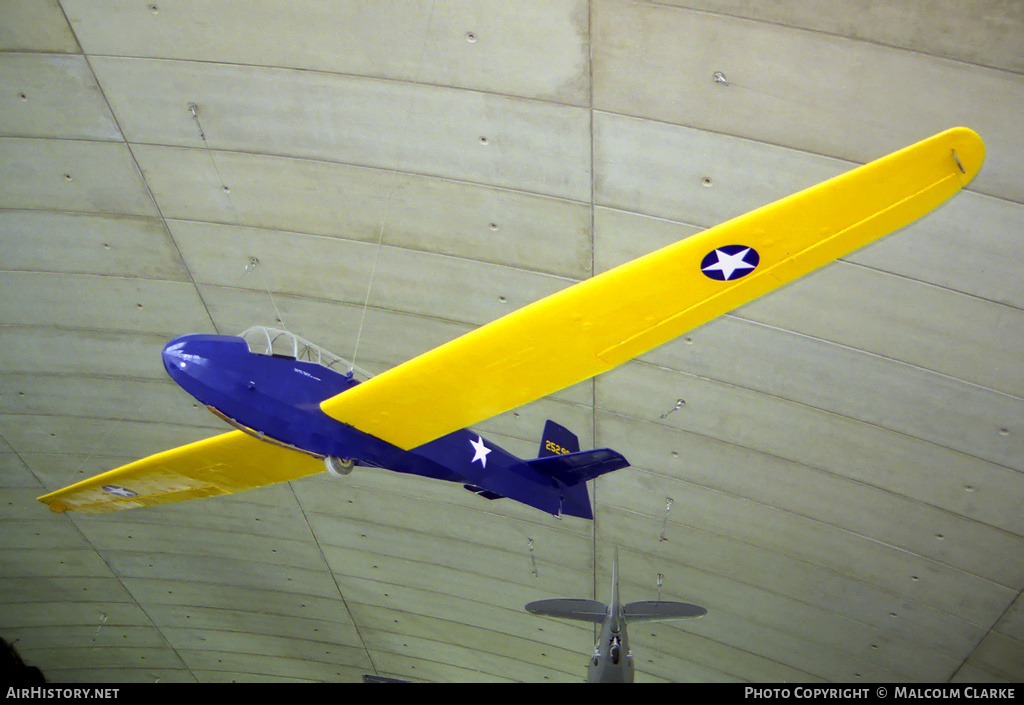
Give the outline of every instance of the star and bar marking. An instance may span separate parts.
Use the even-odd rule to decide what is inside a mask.
[[[757,251],[750,247],[742,245],[729,245],[714,249],[706,255],[701,262],[701,270],[707,277],[719,281],[731,281],[745,276],[754,270],[758,265],[760,260]]]

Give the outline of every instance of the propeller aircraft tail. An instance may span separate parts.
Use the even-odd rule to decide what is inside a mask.
[[[596,600],[567,598],[545,599],[528,603],[524,608],[531,614],[600,624],[600,634],[588,667],[587,681],[592,682],[632,682],[634,674],[633,654],[629,647],[626,625],[633,622],[673,620],[701,617],[707,613],[706,608],[688,603],[665,601],[643,601],[621,604],[619,594],[618,551],[616,547],[613,562],[610,600],[607,604]]]

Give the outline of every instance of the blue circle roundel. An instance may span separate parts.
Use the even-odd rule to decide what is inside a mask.
[[[759,264],[759,254],[751,247],[743,245],[729,245],[714,249],[706,255],[701,262],[701,271],[709,278],[720,281],[731,281],[745,276],[754,270]]]

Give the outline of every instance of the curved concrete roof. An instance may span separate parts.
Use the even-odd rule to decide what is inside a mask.
[[[545,597],[606,598],[613,549],[619,547],[623,599],[674,599],[705,605],[707,617],[633,629],[639,681],[1021,681],[1024,677],[1024,284],[1021,233],[1024,222],[1024,10],[1015,3],[850,3],[579,0],[364,3],[5,0],[0,35],[0,280],[0,460],[2,464],[0,634],[53,681],[358,681],[365,673],[418,681],[581,681],[594,635],[590,626],[530,616],[522,606]],[[339,481],[325,475],[228,497],[101,516],[50,514],[35,496],[136,458],[225,430],[167,378],[158,355],[166,340],[187,332],[237,333],[253,324],[282,325],[336,352],[377,373],[545,294],[948,127],[975,128],[988,145],[986,165],[967,191],[924,220],[616,370],[483,424],[478,429],[515,453],[532,455],[546,417],[575,429],[584,444],[620,449],[634,465],[592,483],[596,521],[558,520],[513,502],[490,502],[445,483],[366,469]]]

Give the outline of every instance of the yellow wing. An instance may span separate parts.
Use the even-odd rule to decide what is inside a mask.
[[[150,456],[38,498],[56,512],[74,510],[85,513],[100,513],[215,496],[299,478],[324,471],[324,464],[315,457],[257,439],[241,431],[233,431]]]
[[[410,449],[606,371],[732,309],[895,230],[928,213],[964,187],[981,167],[985,147],[977,134],[966,128],[954,128],[822,183],[683,240],[534,303],[384,373],[320,404],[326,414],[404,449]],[[702,273],[701,261],[717,249],[733,245],[752,247],[760,256],[759,264],[743,277],[719,282]]]

